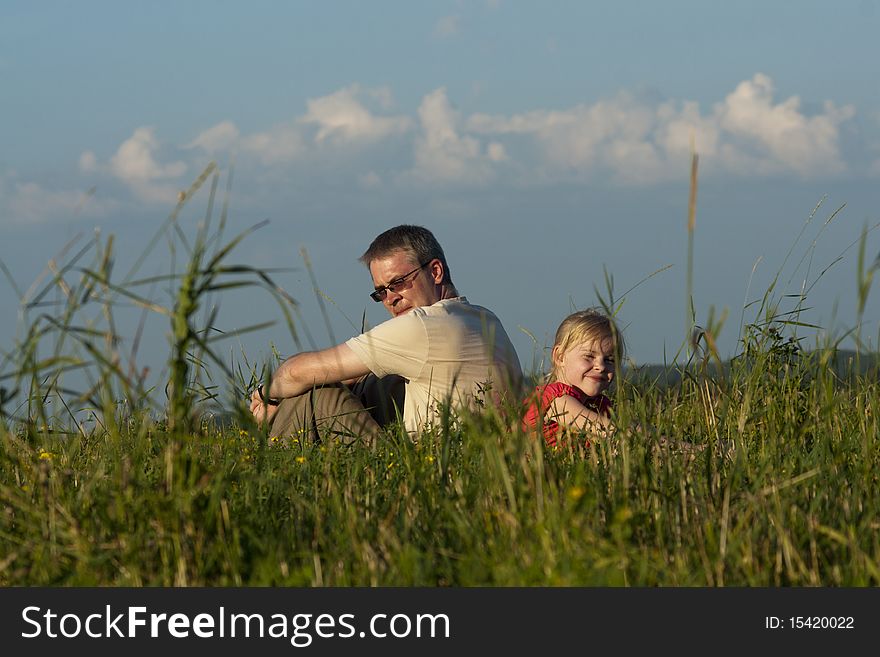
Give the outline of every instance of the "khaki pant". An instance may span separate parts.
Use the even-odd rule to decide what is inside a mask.
[[[378,377],[369,373],[350,386],[339,384],[317,387],[299,396],[282,400],[274,417],[270,431],[270,437],[283,439],[296,438],[313,441],[341,439],[346,444],[361,441],[371,445],[382,428],[402,415],[405,380],[398,376]]]

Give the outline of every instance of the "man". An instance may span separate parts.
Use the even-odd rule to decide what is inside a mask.
[[[472,304],[455,289],[443,250],[431,232],[420,226],[400,225],[379,235],[360,259],[369,268],[375,288],[370,297],[384,305],[393,318],[337,346],[320,351],[299,353],[283,362],[272,376],[268,391],[260,387],[251,396],[250,410],[259,422],[271,421],[270,436],[319,438],[325,431],[349,439],[365,438],[369,442],[395,414],[389,400],[400,407],[400,396],[394,394],[395,380],[404,382],[402,416],[406,430],[416,434],[439,418],[438,405],[449,403],[456,407],[500,402],[509,392],[519,396],[522,373],[515,350],[498,318],[490,310]]]

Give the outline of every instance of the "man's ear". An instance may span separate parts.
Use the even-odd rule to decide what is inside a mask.
[[[428,270],[435,284],[441,284],[445,277],[445,269],[443,263],[438,259],[434,259],[429,263]]]

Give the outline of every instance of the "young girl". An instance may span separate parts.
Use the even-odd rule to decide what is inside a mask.
[[[557,330],[552,351],[552,370],[548,378],[549,384],[539,386],[528,403],[522,422],[523,429],[528,431],[541,427],[548,446],[556,446],[566,430],[578,433],[587,432],[599,437],[608,435],[615,429],[610,418],[611,401],[603,394],[611,384],[615,374],[617,357],[622,356],[624,349],[623,338],[612,319],[592,308],[574,313],[565,318]]]

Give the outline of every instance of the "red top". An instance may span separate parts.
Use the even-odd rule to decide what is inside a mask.
[[[552,418],[544,419],[545,414],[555,399],[566,395],[571,396],[588,408],[608,417],[610,416],[611,400],[602,394],[590,398],[578,388],[559,382],[554,382],[544,386],[537,386],[534,394],[529,398],[522,422],[522,428],[527,431],[542,426],[545,440],[548,445],[553,446],[557,445],[557,438],[559,431],[559,423]],[[589,447],[589,441],[585,444]]]

